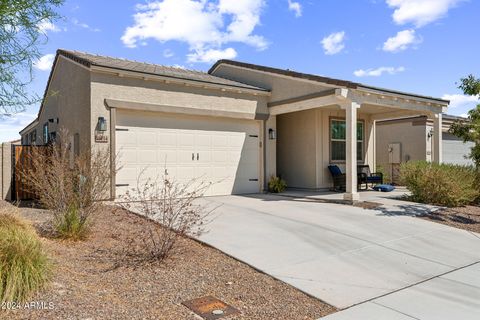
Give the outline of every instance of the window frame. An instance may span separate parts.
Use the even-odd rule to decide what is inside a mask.
[[[343,121],[346,125],[346,118],[336,117],[329,117],[329,125],[328,129],[329,131],[329,142],[328,140],[329,148],[329,159],[330,163],[339,164],[345,164],[347,160],[332,160],[332,142],[334,141],[345,142],[346,147],[346,140],[338,139],[333,139],[332,134],[332,125],[333,121]],[[357,119],[357,129],[358,127],[358,123],[362,123],[363,130],[362,131],[362,140],[356,140],[357,145],[360,141],[362,146],[361,151],[361,159],[357,159],[357,163],[363,163],[365,160],[365,152],[366,130],[366,123],[364,119]],[[358,150],[358,145],[357,148]]]
[[[47,121],[43,126],[42,129],[42,134],[43,142],[45,145],[48,144],[49,140],[49,126]]]

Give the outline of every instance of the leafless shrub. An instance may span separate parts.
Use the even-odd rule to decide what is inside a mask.
[[[19,173],[24,184],[28,185],[33,191],[41,205],[47,209],[51,210],[54,216],[53,223],[53,229],[59,237],[75,240],[80,240],[86,237],[89,230],[92,214],[98,211],[102,201],[109,198],[109,186],[112,172],[110,168],[110,149],[104,150],[85,148],[77,155],[72,150],[73,146],[67,131],[62,130],[56,140],[47,146],[30,148],[27,155],[29,165],[21,168]]]
[[[149,178],[141,184],[141,173],[136,187],[126,192],[121,198],[120,206],[125,209],[142,215],[160,224],[149,224],[144,236],[138,241],[132,241],[132,246],[136,246],[133,253],[138,259],[145,261],[161,261],[179,252],[177,243],[180,238],[187,236],[198,236],[205,232],[204,228],[209,215],[217,208],[210,208],[201,198],[212,184],[201,180],[200,178],[192,179],[185,183],[181,183],[167,174],[155,179]]]

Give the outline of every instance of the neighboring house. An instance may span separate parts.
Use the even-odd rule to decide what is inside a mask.
[[[376,167],[375,121],[415,115],[425,115],[434,120],[434,128],[441,128],[441,117],[450,102],[440,99],[378,88],[355,83],[285,70],[226,60],[219,61],[206,73],[58,49],[47,86],[45,97],[37,119],[21,131],[23,144],[43,144],[56,137],[61,127],[68,129],[75,154],[91,148],[109,148],[112,155],[112,164],[123,168],[112,178],[111,197],[116,197],[135,185],[140,172],[145,169],[145,176],[155,176],[164,172],[166,166],[168,173],[181,181],[200,176],[209,181],[217,182],[208,193],[212,195],[255,193],[264,190],[270,175],[281,175],[291,187],[314,189],[326,189],[331,187],[331,179],[327,166],[331,163],[339,164],[347,175],[347,189],[344,199],[357,199],[357,164],[367,164],[372,168]],[[433,137],[437,144],[442,144],[442,136],[437,134]],[[441,161],[442,153],[434,154],[435,161]],[[115,165],[113,155],[118,153],[119,157]]]
[[[421,160],[432,161],[435,147],[433,141],[434,130],[432,121],[425,116],[410,117],[381,121],[377,121],[376,126],[377,136],[376,147],[377,153],[376,157],[377,163],[393,176],[394,180],[398,181],[398,170],[401,163],[409,161]],[[451,125],[455,120],[467,121],[465,118],[448,115],[442,115],[442,158],[444,163],[464,165],[473,165],[472,160],[468,156],[474,144],[470,142],[464,143],[463,140],[455,136],[448,132]],[[396,149],[397,154],[392,161],[391,149]]]

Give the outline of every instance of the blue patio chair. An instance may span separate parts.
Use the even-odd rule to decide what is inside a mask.
[[[364,182],[366,190],[368,190],[368,184],[372,184],[375,185],[379,184],[383,184],[383,173],[377,172],[371,173],[370,169],[368,165],[360,165],[357,167],[358,177],[358,183],[360,187]]]
[[[328,168],[333,180],[334,185],[333,188],[334,191],[345,191],[346,187],[346,177],[345,173],[342,173],[341,169],[336,165],[329,165]]]

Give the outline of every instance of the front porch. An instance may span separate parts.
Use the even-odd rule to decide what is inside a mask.
[[[434,144],[433,161],[441,162],[442,148],[442,115],[449,102],[438,99],[412,96],[401,93],[363,88],[350,89],[336,88],[316,93],[269,103],[270,117],[266,124],[266,130],[274,129],[278,132],[275,148],[277,174],[286,180],[289,187],[314,190],[329,190],[333,183],[327,167],[331,164],[337,164],[346,175],[346,193],[334,195],[350,201],[361,200],[357,187],[357,165],[368,165],[373,173],[376,169],[376,134],[375,125],[376,121],[424,114],[434,121]],[[271,146],[267,145],[267,155]]]

